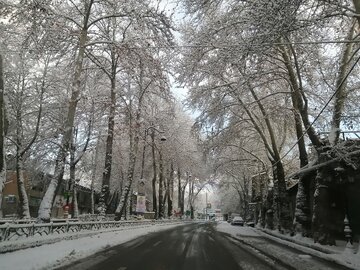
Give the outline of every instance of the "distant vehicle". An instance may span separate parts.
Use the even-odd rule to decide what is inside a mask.
[[[240,214],[238,213],[233,213],[229,215],[228,218],[227,222],[230,223],[231,223],[235,216],[236,217],[240,217]]]
[[[238,225],[243,226],[244,224],[244,220],[240,217],[236,216],[232,219],[231,224],[232,225]]]

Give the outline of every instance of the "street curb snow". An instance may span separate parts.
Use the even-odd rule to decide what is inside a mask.
[[[145,224],[138,226],[128,226],[98,231],[89,231],[69,233],[66,235],[61,234],[59,235],[51,235],[46,237],[46,239],[40,237],[32,238],[28,238],[12,242],[4,242],[0,243],[0,254],[31,248],[38,247],[44,245],[56,243],[56,242],[66,240],[73,240],[98,234],[111,232],[118,231],[128,230],[136,228],[142,228],[154,226],[155,224]],[[173,224],[175,225],[180,223],[182,224],[185,222],[173,222],[175,223],[170,223],[156,224],[158,226],[172,225]]]
[[[290,242],[316,250],[326,254],[337,254],[337,252],[335,252],[332,250],[325,247],[314,244],[307,243],[300,241],[297,239],[293,237],[288,237],[284,235],[274,233],[273,231],[268,230],[261,228],[257,228],[255,229],[259,230],[264,233],[281,239],[286,241]]]
[[[246,251],[250,253],[254,256],[259,258],[265,262],[272,269],[276,269],[273,264],[269,263],[269,261],[265,260],[264,260],[263,256],[264,256],[269,259],[273,262],[276,263],[276,262],[280,264],[286,268],[292,270],[296,270],[293,266],[277,257],[272,255],[267,252],[265,252],[254,245],[246,241],[241,238],[237,238],[241,235],[236,235],[237,237],[225,233],[228,237],[241,243],[247,246],[247,247]],[[232,244],[234,244],[240,248],[244,248],[239,245],[235,243]]]
[[[298,239],[291,238],[277,234],[265,229],[258,228],[254,228],[254,230],[263,236],[269,239],[279,243],[290,247],[295,248],[304,253],[318,257],[318,258],[326,260],[354,270],[359,269],[358,267],[354,266],[351,262],[347,262],[342,260],[335,255],[340,255],[340,254],[324,247],[321,247],[307,243],[302,242],[297,240]]]

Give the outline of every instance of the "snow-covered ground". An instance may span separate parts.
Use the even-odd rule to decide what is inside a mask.
[[[226,222],[219,222],[217,226],[217,231],[225,232],[239,239],[244,239],[244,236],[257,237],[263,236],[288,246],[299,250],[310,255],[321,258],[355,269],[360,269],[360,250],[355,254],[356,250],[358,250],[358,245],[354,246],[352,250],[346,248],[346,243],[343,241],[337,241],[337,246],[323,246],[319,244],[315,244],[312,239],[299,236],[292,237],[281,234],[276,231],[267,231],[245,226],[233,226]]]
[[[173,224],[171,225],[155,225],[139,228],[130,228],[119,231],[115,231],[99,233],[77,239],[68,240],[69,235],[64,234],[62,236],[64,240],[59,240],[54,243],[42,245],[37,247],[24,249],[0,254],[0,269],[5,270],[9,269],[14,270],[19,270],[52,269],[59,266],[70,263],[79,259],[84,258],[109,247],[118,245],[146,234],[168,229],[182,224]],[[15,242],[11,245],[18,245]]]
[[[243,226],[233,226],[228,223],[224,221],[220,221],[222,222],[218,222],[217,227],[216,227],[218,231],[223,232],[230,234],[235,237],[244,236],[252,236],[256,237],[257,236],[261,236],[258,232],[251,227]]]
[[[42,241],[50,243],[32,248],[21,249],[16,251],[0,254],[0,269],[25,270],[34,269],[52,269],[75,261],[89,256],[106,248],[117,245],[150,233],[168,229],[182,224],[172,224],[170,225],[154,225],[138,228],[129,228],[118,231],[113,231],[84,235],[81,238],[71,239],[72,235],[63,235],[49,242],[50,239],[44,237]],[[285,236],[272,231],[270,235],[258,229],[244,226],[232,226],[226,222],[219,222],[217,226],[218,231],[225,232],[233,236],[243,240],[265,236],[266,237],[286,245],[297,249],[305,253],[331,261],[356,269],[360,269],[360,253],[356,254],[346,251],[344,242],[337,242],[337,247],[325,246],[321,246],[313,243],[311,239],[306,238]],[[21,248],[25,244],[35,240],[27,239],[29,240],[9,243],[6,245],[18,246]],[[41,244],[41,240],[37,239],[39,245]],[[0,249],[5,246],[0,245]]]

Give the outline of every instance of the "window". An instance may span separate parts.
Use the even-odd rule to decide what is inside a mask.
[[[14,195],[8,195],[4,197],[6,198],[5,199],[6,203],[11,204],[16,203],[16,196]]]

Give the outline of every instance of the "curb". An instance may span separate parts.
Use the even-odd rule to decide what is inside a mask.
[[[340,253],[334,251],[326,248],[307,243],[302,242],[296,239],[276,234],[269,231],[265,229],[258,228],[254,228],[254,230],[264,237],[276,242],[296,249],[306,254],[318,257],[320,259],[326,260],[344,267],[351,269],[357,270],[354,265],[353,265],[337,258],[333,255],[340,255]],[[293,245],[289,245],[290,242]]]

